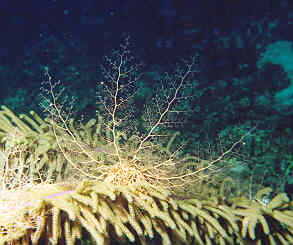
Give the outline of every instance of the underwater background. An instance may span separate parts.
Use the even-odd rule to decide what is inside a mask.
[[[129,48],[138,60],[142,62],[142,76],[137,80],[135,85],[138,90],[133,101],[136,108],[134,112],[136,126],[143,130],[141,107],[155,95],[158,81],[163,81],[164,86],[168,86],[168,80],[164,80],[165,72],[172,73],[178,63],[191,57],[196,57],[197,63],[193,82],[194,86],[190,91],[192,98],[183,102],[183,107],[188,113],[179,118],[180,123],[169,128],[169,133],[178,132],[174,145],[174,149],[183,145],[180,155],[194,154],[204,159],[211,159],[223,153],[224,149],[249,131],[249,136],[236,148],[237,152],[225,164],[225,176],[231,176],[237,183],[237,188],[247,196],[254,195],[260,187],[271,187],[274,194],[285,191],[292,200],[293,194],[293,13],[293,2],[288,0],[275,1],[269,0],[248,1],[158,0],[138,1],[130,0],[112,1],[76,0],[30,0],[24,1],[2,0],[0,4],[0,104],[6,106],[17,115],[33,111],[46,117],[41,107],[44,103],[40,90],[48,71],[54,81],[61,81],[67,89],[65,100],[76,100],[71,116],[86,121],[96,116],[97,104],[97,83],[102,80],[103,74],[100,68],[103,57],[122,44],[125,40],[129,40]]]

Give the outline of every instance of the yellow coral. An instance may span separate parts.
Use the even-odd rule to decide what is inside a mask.
[[[40,185],[35,187],[35,191],[24,190],[18,197],[11,200],[20,202],[25,197],[29,197],[33,202],[27,202],[25,207],[14,212],[16,216],[4,216],[0,214],[1,223],[0,244],[11,242],[27,244],[31,243],[36,244],[42,239],[47,239],[52,244],[60,244],[60,241],[64,241],[68,244],[74,244],[77,239],[82,239],[82,229],[86,230],[97,244],[104,245],[113,238],[119,241],[135,241],[136,236],[143,245],[153,239],[160,239],[162,244],[191,244],[195,242],[199,244],[244,244],[245,240],[272,244],[290,244],[293,238],[288,229],[293,229],[293,216],[290,205],[284,195],[276,196],[267,206],[247,200],[244,204],[237,205],[219,204],[211,202],[194,200],[177,200],[171,198],[171,193],[160,189],[152,190],[150,186],[139,185],[114,187],[102,182],[85,181],[73,189],[63,184]],[[135,192],[142,190],[147,199],[142,198]],[[26,221],[33,229],[23,225]],[[262,231],[256,228],[259,223],[262,227]],[[171,199],[176,205],[170,204]],[[274,230],[277,224],[279,230]],[[132,196],[132,200],[125,197]],[[111,190],[105,193],[105,189]],[[17,219],[23,221],[17,223]],[[6,198],[4,202],[10,201]],[[116,198],[112,198],[113,193]],[[285,224],[288,228],[281,224]]]
[[[225,193],[224,187],[225,183],[234,183],[228,177],[221,185],[220,191],[215,190],[208,192],[213,194],[210,198],[202,199],[202,195],[198,198],[178,200],[173,192],[159,181],[159,175],[150,173],[149,167],[133,164],[133,161],[127,161],[127,154],[117,162],[117,157],[113,156],[111,151],[106,154],[93,151],[88,146],[101,146],[100,137],[94,134],[94,129],[101,133],[101,126],[92,120],[76,129],[73,120],[70,120],[70,130],[74,131],[75,138],[67,139],[65,135],[59,142],[63,151],[70,153],[69,160],[88,167],[94,162],[98,163],[104,157],[108,156],[108,160],[98,169],[97,173],[105,171],[101,176],[103,181],[83,180],[79,184],[64,182],[53,184],[32,184],[28,187],[4,190],[0,196],[0,244],[10,243],[17,244],[38,244],[41,240],[53,244],[75,244],[76,240],[90,239],[101,245],[107,245],[111,240],[134,242],[137,238],[143,245],[152,240],[164,245],[173,244],[218,244],[222,245],[235,244],[293,244],[293,219],[292,204],[286,194],[282,193],[276,196],[268,203],[262,201],[271,190],[267,188],[259,191],[254,201],[243,197],[230,197],[227,201],[217,193]],[[0,113],[0,137],[4,143],[9,142],[18,146],[35,147],[33,151],[26,152],[24,156],[15,151],[9,159],[9,164],[1,164],[1,169],[5,169],[9,166],[17,167],[21,161],[28,161],[30,166],[29,170],[33,176],[43,170],[49,162],[50,166],[46,171],[47,177],[54,178],[63,171],[68,169],[65,161],[58,153],[54,159],[49,153],[52,149],[58,151],[55,136],[48,125],[36,114],[32,112],[32,118],[24,115],[17,117],[5,106]],[[76,157],[72,152],[76,151],[90,153],[86,156]],[[10,136],[17,133],[22,136],[15,142],[11,141]],[[161,149],[165,154],[170,154],[171,142],[166,149]],[[60,130],[54,134],[62,134],[67,133]],[[73,140],[77,141],[70,150],[65,147],[71,148]],[[91,237],[82,237],[87,232]],[[142,161],[137,154],[136,161]],[[173,164],[167,161],[163,164]],[[176,132],[171,141],[177,136]],[[118,133],[120,137],[127,137]]]

